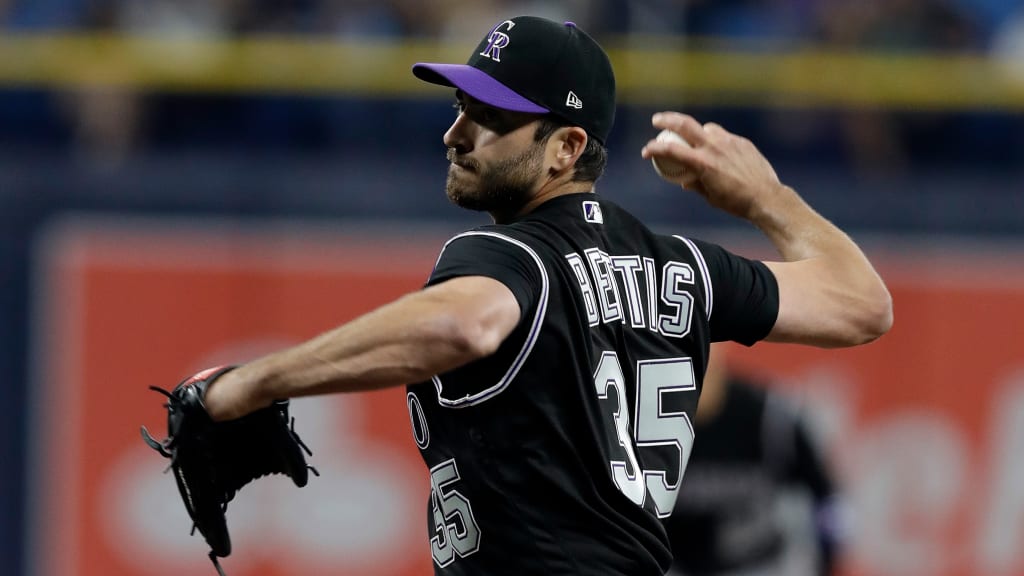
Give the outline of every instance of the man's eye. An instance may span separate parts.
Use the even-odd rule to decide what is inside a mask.
[[[452,104],[452,108],[456,111],[457,115],[461,114],[465,111],[466,107],[465,104],[460,101],[457,101]]]

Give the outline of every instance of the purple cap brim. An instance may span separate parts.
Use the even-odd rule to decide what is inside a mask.
[[[456,87],[472,97],[494,107],[506,110],[529,113],[548,113],[549,110],[523,97],[482,71],[472,66],[461,64],[417,63],[412,69],[415,76],[426,82],[447,86]]]

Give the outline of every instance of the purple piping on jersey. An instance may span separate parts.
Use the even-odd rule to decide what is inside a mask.
[[[682,241],[688,246],[695,257],[702,277],[702,282],[706,296],[706,311],[707,319],[710,321],[713,309],[713,293],[711,285],[711,281],[706,262],[702,254],[694,242],[688,239],[677,235],[673,236]]]
[[[507,241],[525,250],[538,266],[542,277],[542,288],[539,302],[532,323],[530,331],[521,351],[498,383],[476,394],[468,395],[460,399],[450,400],[443,397],[443,384],[438,375],[433,376],[432,380],[437,390],[439,403],[445,407],[459,408],[478,404],[502,392],[513,380],[533,349],[546,313],[549,293],[549,283],[548,276],[542,262],[539,257],[529,246],[515,239],[499,234],[491,232],[474,231],[464,233],[454,237],[445,243],[435,263],[435,268],[448,244],[462,237],[478,235],[491,237]]]

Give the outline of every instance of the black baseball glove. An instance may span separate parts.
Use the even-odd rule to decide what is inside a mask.
[[[231,545],[225,515],[227,504],[241,487],[262,476],[273,474],[288,475],[299,488],[307,484],[309,471],[318,472],[306,464],[305,454],[313,455],[294,431],[294,418],[289,418],[287,400],[276,401],[272,405],[237,419],[223,422],[213,422],[206,410],[203,401],[207,388],[214,380],[235,367],[226,366],[205,370],[181,382],[170,392],[157,387],[150,387],[170,399],[165,405],[168,412],[168,436],[162,441],[155,440],[143,425],[142,436],[148,445],[170,460],[169,470],[173,471],[182,500],[193,523],[192,534],[197,528],[211,548],[209,556],[220,575],[224,574],[216,558],[230,555]]]

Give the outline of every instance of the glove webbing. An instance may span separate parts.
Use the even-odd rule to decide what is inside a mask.
[[[236,493],[241,487],[257,478],[270,474],[279,472],[275,470],[266,470],[250,478],[246,479],[229,491],[226,495],[223,505],[223,512],[227,512],[228,502],[233,499]],[[291,417],[289,425],[290,430],[297,444],[310,456],[312,456],[312,452],[304,442],[300,438],[294,428],[295,422],[295,418]],[[208,556],[216,569],[219,576],[227,576],[225,572],[220,565],[215,553],[211,550]],[[309,470],[319,477],[321,475],[316,468],[310,465],[306,465]],[[194,521],[192,529],[193,535],[197,526]],[[238,482],[236,478],[235,482]]]
[[[230,478],[225,478],[220,481],[223,492],[222,507],[222,513],[226,513],[229,501],[233,500],[238,490],[247,484],[261,477],[273,474],[284,473],[284,470],[275,466],[273,462],[260,462],[264,465],[241,473],[240,467],[233,467],[229,469],[237,472]],[[149,446],[171,461],[163,473],[170,471],[176,462],[177,456],[176,438],[168,437],[163,442],[157,441],[143,425],[142,430],[142,437]],[[291,416],[288,427],[291,436],[307,455],[312,456],[312,451],[304,442],[295,430],[295,418]],[[164,407],[170,409],[177,408],[178,400],[173,394],[161,388],[151,385],[149,388],[167,397],[169,401]],[[219,576],[227,576],[220,564],[215,553],[212,549],[208,556],[216,569]],[[319,478],[320,472],[314,467],[307,464],[306,468]],[[189,534],[193,536],[199,524],[194,520]]]
[[[221,480],[224,493],[225,512],[227,502],[231,501],[239,490],[247,484],[265,476],[276,474],[286,474],[286,468],[281,463],[270,460],[261,460],[254,462],[248,459],[241,459],[225,469],[233,473]],[[312,451],[301,439],[295,429],[295,418],[291,417],[289,423],[289,432],[295,441],[308,456],[312,456]],[[307,464],[306,468],[317,476],[321,476],[316,468]]]

